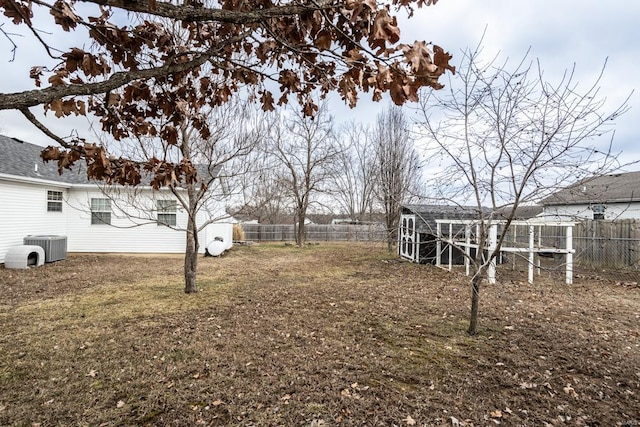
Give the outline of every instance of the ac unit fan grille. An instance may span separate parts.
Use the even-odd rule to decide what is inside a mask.
[[[23,239],[23,245],[36,245],[42,247],[45,253],[45,262],[52,262],[66,259],[67,253],[67,236],[52,236],[28,236]]]

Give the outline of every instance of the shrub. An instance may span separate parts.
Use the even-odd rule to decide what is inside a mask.
[[[241,224],[233,224],[232,237],[233,241],[244,241],[245,239],[245,233],[243,229]]]

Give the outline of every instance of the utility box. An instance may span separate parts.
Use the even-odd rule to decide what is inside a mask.
[[[67,237],[58,235],[31,235],[23,238],[23,245],[35,245],[43,248],[45,255],[45,262],[52,262],[66,259],[67,255]]]

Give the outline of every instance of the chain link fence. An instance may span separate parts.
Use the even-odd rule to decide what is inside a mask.
[[[582,265],[606,269],[629,269],[638,270],[640,266],[640,221],[634,220],[606,221],[602,220],[583,221],[575,228],[574,237],[576,253]]]
[[[574,266],[574,273],[578,276],[634,282],[640,282],[640,220],[630,219],[613,221],[603,220],[586,220],[577,222],[573,229],[572,245],[575,252],[573,260]],[[541,226],[535,244],[540,247],[559,248],[566,248],[566,229],[559,227],[551,227]],[[560,254],[542,253],[537,256],[535,263],[541,274],[563,274],[567,256]],[[525,229],[508,230],[505,240],[511,244],[524,247],[528,245],[528,235]],[[528,264],[528,259],[524,256],[511,256],[505,263],[505,268],[510,266],[514,270],[523,270]]]
[[[596,220],[579,221],[573,229],[574,267],[575,274],[587,277],[605,277],[616,280],[640,282],[640,220],[631,219],[614,221]],[[310,224],[305,227],[307,241],[364,241],[387,242],[387,231],[382,224],[352,225],[322,225]],[[242,224],[246,240],[255,241],[295,241],[296,226],[289,224],[281,225],[249,224]],[[541,274],[564,274],[566,256],[559,254],[543,253],[536,257],[536,266]],[[566,240],[565,229],[561,227],[543,227],[538,235],[540,240],[535,244],[542,247],[564,248]],[[503,255],[502,268],[525,271],[528,264],[528,257],[516,254]],[[507,244],[526,247],[529,243],[528,231],[524,228],[515,228],[510,230],[505,238]]]
[[[346,225],[324,225],[310,224],[305,226],[305,233],[307,241],[369,241],[382,242],[387,240],[387,233],[386,229],[382,224]],[[295,241],[296,231],[296,226],[289,224],[270,225],[262,224],[242,224],[246,240],[267,242],[272,241]]]

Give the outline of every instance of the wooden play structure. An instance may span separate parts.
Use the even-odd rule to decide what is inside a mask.
[[[494,251],[497,244],[499,233],[507,233],[500,249],[500,254],[516,254],[527,255],[528,273],[528,282],[533,283],[535,269],[540,275],[540,256],[552,256],[557,253],[565,256],[565,276],[567,285],[573,283],[573,232],[574,222],[562,221],[547,221],[540,219],[534,219],[523,221],[512,221],[506,230],[506,220],[493,220],[487,223],[488,229],[485,247],[480,249],[474,237],[480,235],[480,224],[478,220],[458,219],[436,219],[435,242],[435,265],[451,270],[454,263],[454,255],[456,251],[464,253],[463,257],[466,273],[470,275],[470,259],[479,249],[488,254]],[[495,283],[496,265],[496,257],[491,262],[488,269],[488,279],[489,283]],[[551,228],[560,231],[555,233],[547,233],[543,236],[543,231]],[[549,241],[549,235],[554,236],[553,241]]]

